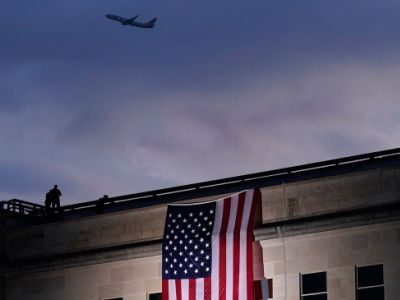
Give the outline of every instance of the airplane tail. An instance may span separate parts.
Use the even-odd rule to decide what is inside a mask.
[[[156,21],[157,21],[157,18],[154,18],[148,22],[148,24],[154,26]]]

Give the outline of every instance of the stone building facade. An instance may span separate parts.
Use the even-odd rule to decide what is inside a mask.
[[[265,277],[273,280],[273,300],[317,300],[322,299],[337,300],[376,299],[399,300],[400,294],[400,148],[352,157],[173,188],[111,198],[102,204],[104,208],[99,214],[97,201],[62,207],[64,212],[51,218],[40,215],[41,207],[31,208],[26,212],[20,207],[14,210],[5,207],[6,201],[0,211],[1,270],[0,285],[0,300],[40,300],[44,299],[71,300],[98,300],[115,299],[134,300],[161,299],[161,246],[167,202],[198,202],[216,199],[247,188],[260,188],[262,193],[262,223],[255,231],[255,239],[261,243]]]

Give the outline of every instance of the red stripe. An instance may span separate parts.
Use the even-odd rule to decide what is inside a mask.
[[[196,300],[196,279],[189,279],[189,300]]]
[[[182,296],[181,281],[180,279],[176,279],[175,281],[176,293],[176,299],[178,300],[182,300]]]
[[[233,300],[239,300],[239,285],[240,263],[240,232],[243,214],[243,210],[245,202],[245,193],[241,193],[239,196],[237,211],[235,225],[234,229],[233,262]]]
[[[211,278],[209,277],[205,277],[204,280],[204,300],[211,300]]]
[[[251,209],[248,226],[247,231],[247,299],[253,299],[254,295],[253,279],[253,257],[252,244],[254,240],[253,226],[255,211],[256,203],[255,198],[257,198],[259,194],[255,189],[253,196]]]
[[[162,300],[168,300],[169,298],[168,281],[167,279],[163,279],[162,282]]]
[[[219,257],[219,263],[220,267],[219,272],[219,300],[226,300],[226,236],[229,218],[231,203],[231,198],[225,198],[223,205],[223,214],[220,233]]]

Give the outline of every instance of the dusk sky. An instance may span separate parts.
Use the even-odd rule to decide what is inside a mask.
[[[364,0],[357,1],[291,0],[135,0],[89,0],[49,1],[16,0],[1,2],[0,45],[0,201],[15,198],[43,204],[45,193],[57,183],[63,193],[61,204],[68,204],[98,199],[104,194],[114,196],[279,168],[398,147],[400,139],[400,1]],[[158,16],[155,29],[143,29],[125,26],[104,17],[105,13],[131,17],[140,14],[137,21],[146,21]]]

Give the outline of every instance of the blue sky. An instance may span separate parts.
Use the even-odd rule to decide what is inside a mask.
[[[103,0],[40,1],[40,5],[29,0],[14,0],[1,2],[0,51],[0,200],[16,198],[43,204],[45,194],[55,183],[61,187],[63,204],[94,200],[105,194],[113,196],[278,168],[397,147],[400,136],[400,33],[400,1],[338,1],[232,0],[228,1],[160,0],[119,1]],[[143,21],[158,17],[157,26],[151,30],[122,26],[104,17],[108,13],[129,17],[140,13],[138,20]]]

